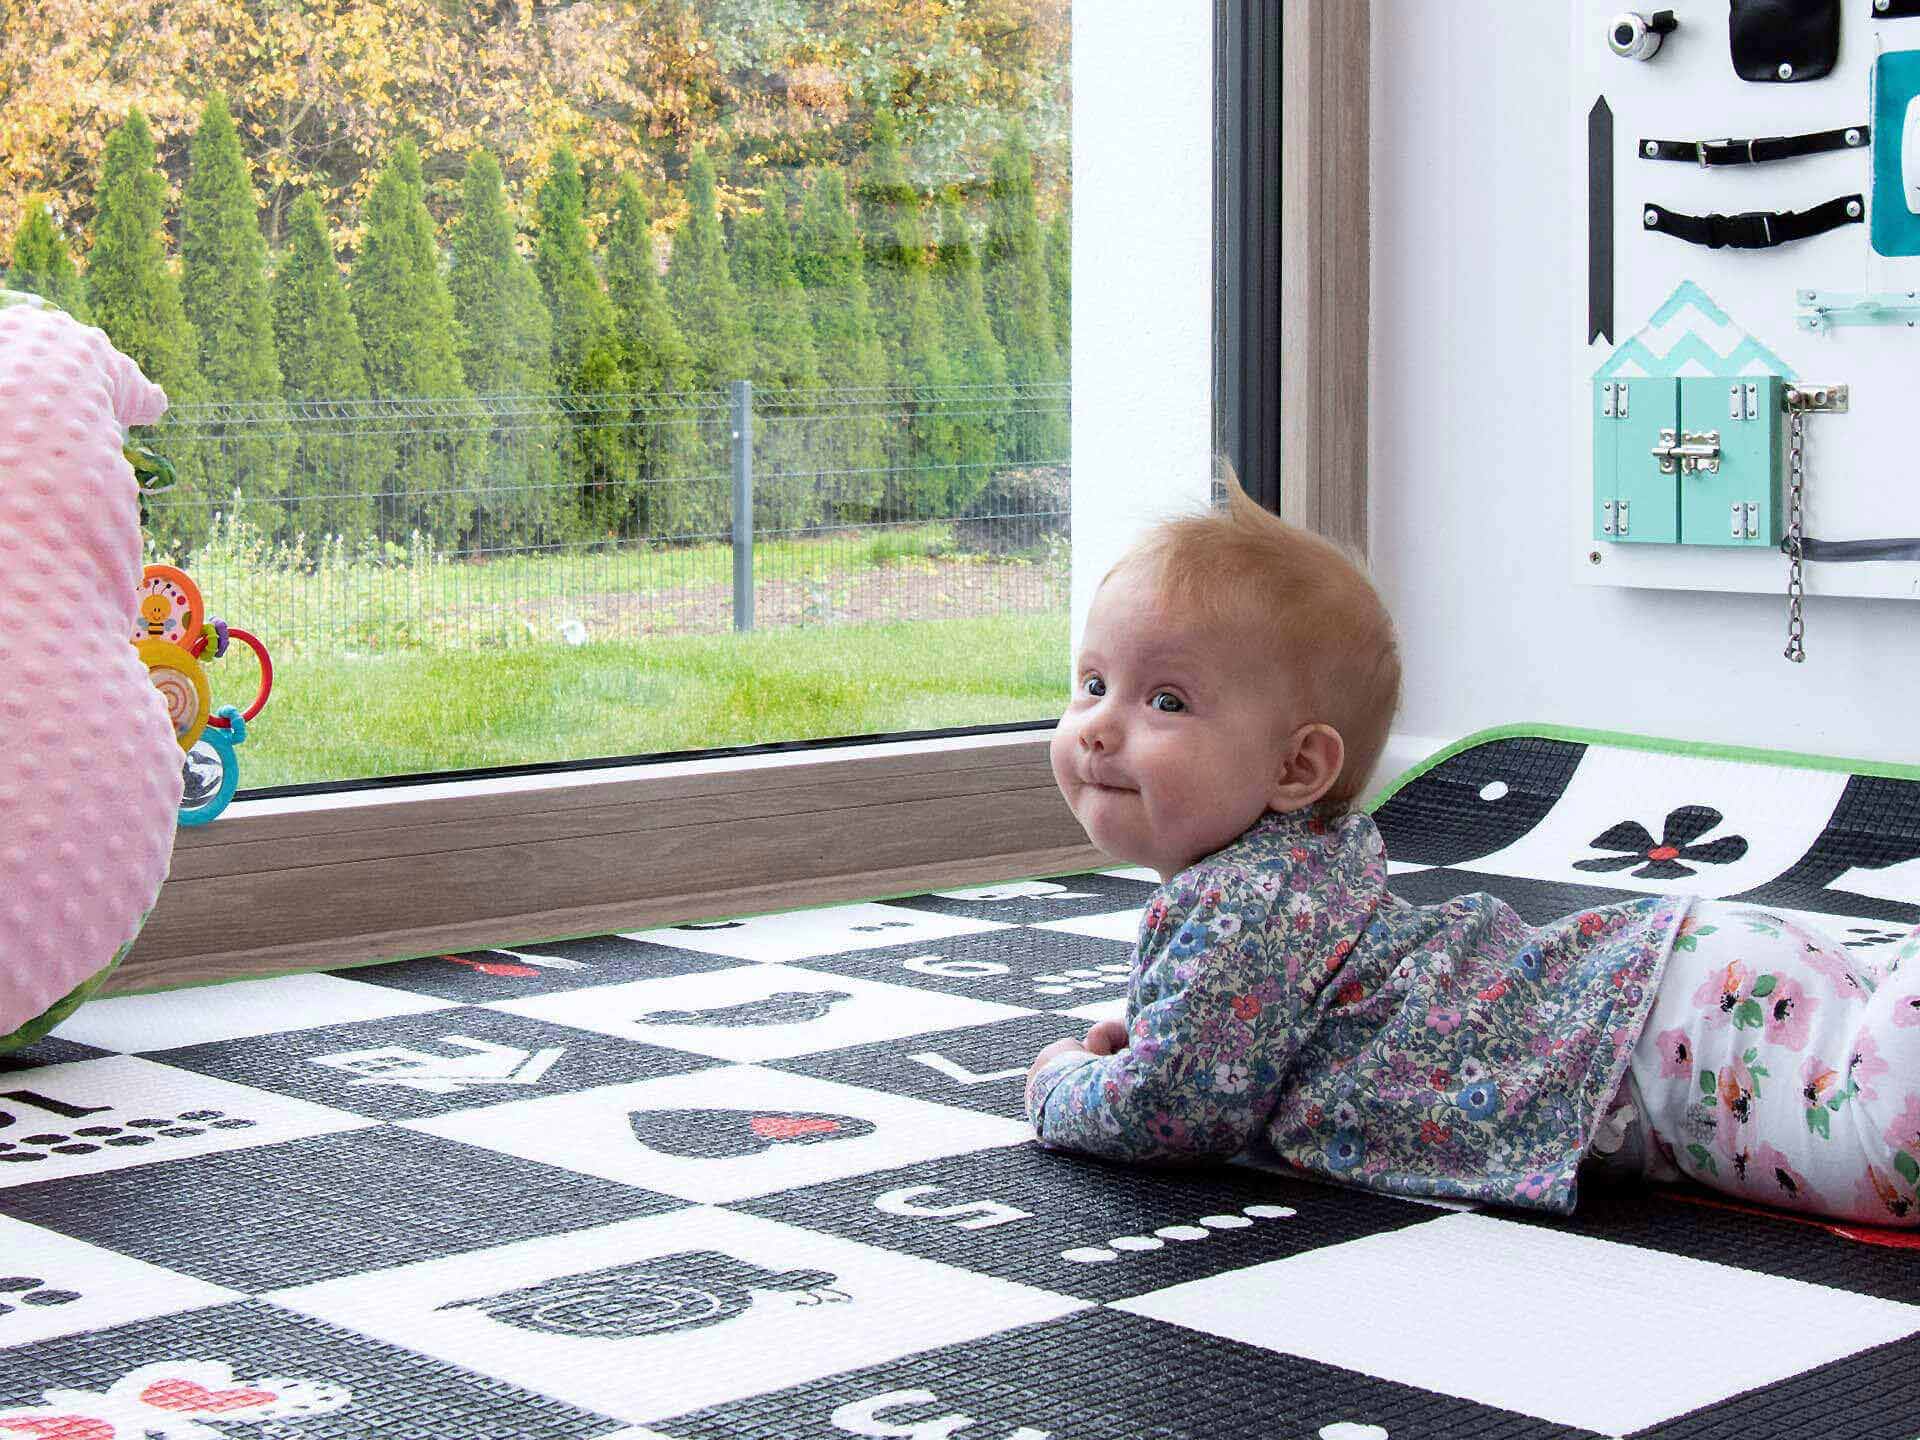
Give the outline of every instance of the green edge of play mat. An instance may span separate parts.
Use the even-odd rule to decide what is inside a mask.
[[[1905,765],[1681,740],[1544,724],[1520,723],[1478,731],[1452,743],[1398,776],[1365,809],[1370,814],[1411,782],[1453,756],[1489,741],[1512,738],[1541,738],[1805,769],[1816,769],[1920,781],[1920,765]],[[299,969],[124,992],[128,994],[155,994],[181,989],[202,988],[317,972],[312,968]],[[340,971],[393,963],[445,952],[432,950],[329,967]],[[514,949],[537,950],[539,945],[609,933],[598,929],[515,944]],[[865,897],[868,901],[884,901],[927,893],[923,888]],[[828,902],[754,914],[785,914],[835,906],[846,902]],[[1050,879],[1050,875],[1013,877],[1019,879]],[[106,977],[104,972],[88,983],[93,986]],[[86,997],[75,991],[74,1005]]]

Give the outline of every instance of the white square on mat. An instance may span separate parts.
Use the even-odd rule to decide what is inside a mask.
[[[1141,906],[1119,911],[1036,923],[1031,928],[1091,936],[1133,943],[1137,941],[1145,907]]]
[[[1562,795],[1542,820],[1518,841],[1490,855],[1460,862],[1475,871],[1618,889],[1718,896],[1737,894],[1782,875],[1810,850],[1836,807],[1849,777],[1844,772],[1809,770],[1593,745],[1583,755]],[[1576,862],[1628,859],[1627,847],[1595,847],[1594,839],[1625,823],[1637,824],[1649,839],[1647,849],[1700,849],[1736,837],[1746,843],[1739,857],[1725,862],[1679,854],[1664,857],[1692,873],[1683,876],[1635,875],[1656,862],[1645,854],[1613,870],[1576,869]],[[1689,825],[1676,813],[1688,806],[1718,811],[1722,819],[1704,829]]]
[[[739,1065],[400,1122],[403,1126],[684,1199],[722,1204],[871,1171],[1030,1140],[1033,1134],[1027,1123],[825,1080]],[[692,1134],[710,1113],[718,1111],[730,1137],[753,1133],[753,1121],[769,1121],[767,1132],[777,1132],[784,1117],[809,1117],[789,1124],[804,1126],[849,1121],[844,1135],[769,1142],[755,1153],[696,1155],[655,1149],[637,1138],[633,1116],[640,1111],[645,1121],[672,1121],[675,1112],[698,1112],[685,1122]]]
[[[449,1009],[457,1002],[319,973],[90,1000],[51,1033],[61,1038],[114,1051],[137,1053]]]
[[[769,963],[490,1003],[488,1008],[597,1031],[668,1048],[742,1062],[793,1057],[885,1039],[984,1024],[1032,1013],[1025,1008]],[[758,1023],[766,1017],[786,1013],[797,1017],[787,1023]]]
[[[244,1294],[150,1264],[12,1217],[0,1216],[0,1273],[8,1277],[0,1302],[12,1308],[0,1326],[0,1345],[11,1348],[58,1336],[105,1330],[127,1323],[247,1298]]]
[[[813,956],[920,943],[1009,928],[1001,922],[927,912],[875,901],[749,917],[705,924],[626,933],[628,938],[755,962],[790,962]]]
[[[0,1133],[0,1146],[13,1163],[0,1165],[0,1188],[122,1169],[141,1164],[233,1150],[370,1127],[378,1122],[305,1101],[130,1056],[112,1056],[33,1069],[20,1078],[24,1087],[11,1091],[5,1109],[23,1122]]]
[[[270,1293],[275,1303],[617,1419],[642,1424],[1086,1309],[1078,1300],[753,1216],[697,1207]]]
[[[1480,1214],[1457,1214],[1119,1302],[1117,1308],[1248,1343],[1603,1434],[1626,1434],[1920,1330],[1920,1308]]]

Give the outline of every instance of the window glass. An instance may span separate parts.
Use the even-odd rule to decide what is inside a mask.
[[[189,576],[220,631],[202,653],[214,703],[249,709],[264,688],[254,640],[272,657],[272,692],[239,753],[242,788],[1048,719],[1064,704],[1068,673],[1070,264],[1069,0],[595,0],[450,6],[423,0],[262,7],[163,0],[44,0],[0,32],[0,249],[7,277],[102,327],[170,393],[170,416],[136,438],[172,464],[178,482],[145,502],[148,558]]]

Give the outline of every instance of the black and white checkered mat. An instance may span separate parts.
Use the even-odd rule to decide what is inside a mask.
[[[294,1440],[298,1437],[1045,1440],[1159,1436],[1317,1440],[1619,1436],[1913,1440],[1920,1432],[1920,1252],[1657,1192],[1595,1197],[1572,1222],[1418,1205],[1235,1166],[1184,1172],[1116,1168],[1038,1151],[1020,1117],[1021,1076],[1039,1046],[1118,1010],[1149,874],[1122,871],[96,1002],[29,1051],[0,1059],[0,1440]],[[1920,923],[1920,781],[1509,735],[1444,758],[1379,808],[1400,892],[1418,901],[1490,889],[1538,920],[1602,898],[1677,887],[1808,913],[1863,948]]]

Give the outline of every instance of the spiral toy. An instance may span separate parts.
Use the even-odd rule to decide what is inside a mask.
[[[246,738],[246,725],[258,715],[272,693],[273,667],[267,648],[256,636],[219,618],[208,619],[199,587],[184,571],[166,564],[147,565],[138,593],[136,629],[131,639],[154,687],[163,696],[178,744],[185,753],[180,824],[201,826],[218,817],[237,790],[239,766],[235,750]],[[261,673],[257,694],[244,711],[230,705],[215,707],[205,663],[223,658],[236,640],[255,654]]]

